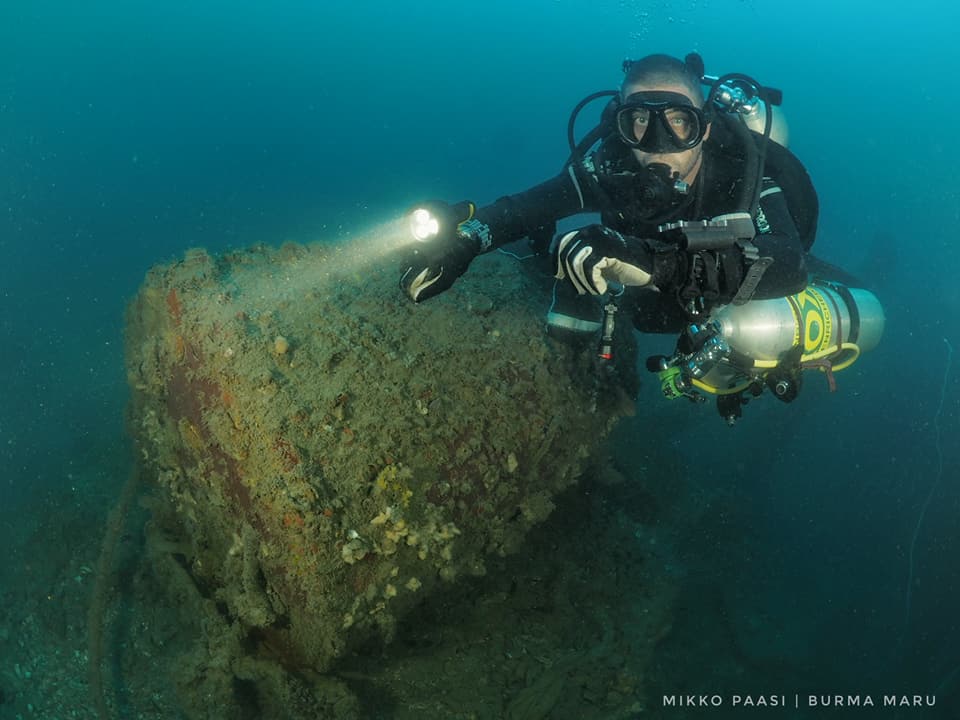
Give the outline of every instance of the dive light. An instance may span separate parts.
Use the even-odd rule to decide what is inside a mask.
[[[425,241],[439,234],[440,228],[440,220],[426,208],[421,207],[416,209],[411,213],[410,220],[410,227],[412,236],[418,241]]]
[[[415,208],[410,214],[410,230],[414,239],[421,242],[429,241],[442,233],[459,232],[471,232],[475,230],[472,222],[476,209],[475,205],[467,200],[450,205],[444,202],[429,202]]]

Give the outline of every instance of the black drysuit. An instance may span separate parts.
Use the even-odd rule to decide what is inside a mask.
[[[731,127],[737,120],[721,115],[713,123],[710,138],[703,143],[703,165],[687,196],[653,212],[648,208],[641,209],[640,166],[628,148],[616,137],[608,138],[586,161],[568,164],[559,175],[524,192],[502,198],[478,211],[477,218],[489,226],[494,247],[528,236],[535,248],[544,249],[556,231],[556,220],[583,212],[600,212],[602,224],[630,238],[659,238],[658,225],[679,220],[703,220],[746,209],[742,191],[749,171],[742,146],[746,134]],[[752,295],[758,299],[791,295],[803,289],[808,281],[804,258],[815,234],[818,209],[816,194],[803,166],[788,150],[770,141],[758,207],[754,220],[756,235],[753,241],[761,257],[773,258]],[[687,302],[679,296],[690,279],[677,276],[675,287],[659,287],[660,293],[645,288],[630,293],[635,325],[644,332],[674,332],[688,320]],[[727,254],[725,261],[740,265],[742,271],[734,274],[736,286],[723,287],[715,302],[730,302],[750,262],[738,247],[716,252]],[[752,142],[764,142],[760,136],[749,133]]]

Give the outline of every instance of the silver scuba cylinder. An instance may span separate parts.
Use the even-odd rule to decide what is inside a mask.
[[[885,320],[882,306],[874,293],[860,288],[851,288],[835,283],[817,283],[792,296],[751,301],[742,305],[725,305],[714,310],[705,326],[715,333],[715,346],[725,350],[718,359],[713,352],[709,363],[700,363],[697,355],[687,359],[682,368],[683,378],[701,390],[721,394],[742,388],[774,369],[789,351],[800,348],[800,365],[830,362],[834,370],[841,370],[854,362],[861,352],[875,348],[883,334]]]
[[[649,368],[660,375],[662,389],[666,397],[691,396],[693,388],[721,395],[738,393],[775,373],[793,373],[800,369],[816,367],[825,372],[832,387],[834,373],[852,365],[863,351],[875,348],[883,333],[885,321],[882,307],[874,294],[862,288],[850,288],[837,282],[816,280],[795,295],[784,297],[730,304],[713,309],[704,322],[689,325],[678,340],[676,353],[670,358],[653,358]],[[681,221],[659,226],[660,234],[677,231],[683,234],[687,249],[727,247],[739,238],[752,237],[753,221],[747,213],[735,213],[700,222]]]
[[[729,112],[737,114],[749,129],[761,135],[765,133],[767,121],[767,101],[762,98],[759,86],[752,83],[748,78],[741,77],[722,84],[715,84],[710,94],[715,104]],[[782,108],[775,104],[770,104],[771,116],[770,138],[782,146],[787,148],[789,140],[789,129]],[[704,79],[719,83],[720,78],[706,77]]]
[[[713,312],[711,319],[719,324],[721,335],[733,350],[760,361],[775,361],[785,352],[800,344],[803,356],[813,355],[847,343],[855,343],[861,351],[873,349],[879,342],[884,329],[885,319],[882,307],[874,294],[867,290],[836,285],[814,284],[793,296],[761,300],[754,300],[739,306],[726,305]]]
[[[749,129],[760,134],[764,133],[766,121],[766,103],[758,98],[755,103],[741,111],[740,116]],[[789,139],[789,127],[782,108],[775,106],[771,106],[771,125],[770,138],[783,147],[788,147]]]

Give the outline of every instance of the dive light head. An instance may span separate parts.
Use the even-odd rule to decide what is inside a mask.
[[[419,207],[412,211],[410,218],[410,227],[412,236],[418,241],[426,241],[438,235],[440,230],[440,221],[431,211],[424,207]]]
[[[475,207],[472,202],[464,201],[453,204],[440,201],[425,202],[411,211],[409,218],[409,226],[412,237],[417,241],[424,242],[431,240],[442,233],[446,234],[456,232],[474,217]]]

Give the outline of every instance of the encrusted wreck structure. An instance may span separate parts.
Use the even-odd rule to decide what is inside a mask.
[[[132,400],[131,418],[147,481],[154,489],[147,542],[156,561],[174,561],[180,578],[216,613],[245,653],[289,668],[324,674],[349,647],[374,638],[391,639],[398,619],[440,586],[484,573],[488,557],[520,551],[531,528],[549,517],[554,496],[574,482],[617,418],[629,408],[631,391],[613,374],[596,369],[593,348],[572,350],[546,338],[542,319],[549,300],[550,282],[506,255],[483,256],[450,292],[419,306],[405,301],[396,286],[395,263],[375,257],[375,240],[335,245],[260,247],[216,257],[195,249],[178,262],[152,269],[128,311],[127,354]],[[622,366],[634,368],[630,344],[621,344]]]

